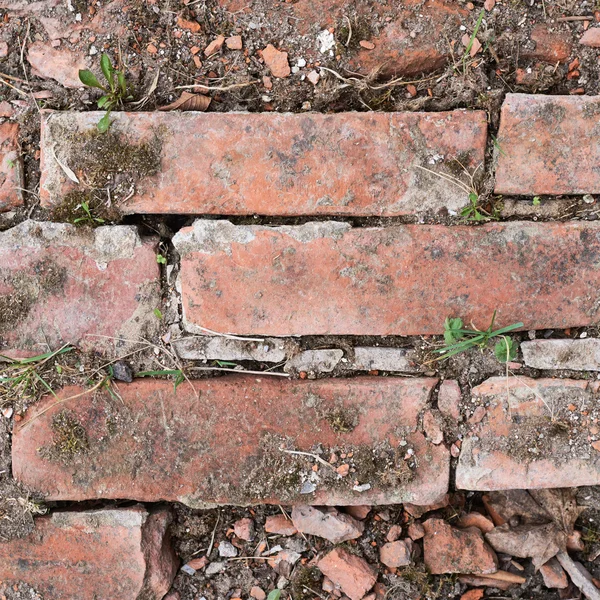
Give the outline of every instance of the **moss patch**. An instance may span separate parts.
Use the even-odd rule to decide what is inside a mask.
[[[0,296],[0,332],[5,331],[11,328],[21,321],[26,318],[35,302],[35,295],[27,284],[27,278],[21,273],[17,273],[12,282],[15,288],[9,294]]]
[[[361,484],[370,484],[371,488],[380,490],[391,489],[399,490],[413,479],[415,464],[404,460],[405,448],[394,448],[388,443],[382,443],[375,447],[358,445],[343,445],[332,447],[317,446],[309,449],[301,449],[310,455],[298,454],[292,440],[267,434],[262,440],[259,454],[249,459],[242,469],[244,476],[242,485],[236,490],[226,490],[233,502],[242,504],[276,498],[291,503],[300,500],[310,502],[314,496],[313,492],[328,490],[344,490],[359,497],[361,492],[351,491],[357,481]],[[348,476],[340,476],[335,468],[346,463],[349,467]],[[309,454],[318,456],[325,462],[329,462],[331,455],[337,455],[336,463],[323,464]],[[217,489],[219,485],[216,481],[212,494],[218,497],[223,495],[223,490]]]
[[[70,462],[78,455],[87,453],[89,449],[89,443],[87,433],[85,429],[77,418],[67,410],[59,412],[52,420],[53,440],[52,446],[43,448],[39,451],[43,457],[49,460],[54,460],[66,463]]]
[[[34,264],[33,269],[34,277],[23,271],[16,272],[0,269],[0,281],[9,285],[12,289],[9,293],[0,295],[0,332],[9,330],[27,317],[33,307],[39,299],[52,295],[62,294],[67,278],[66,268],[58,266],[52,259],[45,259]]]
[[[335,29],[336,33],[337,49],[338,53],[344,50],[348,51],[361,49],[360,40],[370,40],[374,34],[370,19],[356,14],[348,18],[345,18],[338,22],[338,26]]]
[[[83,202],[87,204],[92,216],[107,222],[119,221],[121,214],[119,207],[135,194],[137,185],[145,178],[160,173],[161,163],[162,143],[160,131],[155,131],[149,140],[137,143],[130,141],[126,134],[118,131],[118,123],[114,124],[107,133],[99,133],[95,128],[87,131],[71,130],[65,123],[51,122],[53,139],[61,139],[60,159],[76,174],[80,184],[74,191],[67,193],[61,202],[56,203],[52,213],[53,220],[78,224],[96,226],[104,223],[88,217],[81,207]]]
[[[161,143],[158,136],[154,136],[151,141],[138,144],[132,143],[122,135],[113,130],[103,134],[94,130],[86,133],[77,135],[75,140],[76,148],[72,155],[72,168],[81,173],[83,179],[89,187],[102,188],[108,186],[114,189],[138,181],[144,177],[153,175],[159,172],[161,161]]]
[[[325,418],[332,428],[337,433],[348,433],[354,430],[359,421],[358,412],[355,410],[345,409],[341,407],[331,410],[325,414]]]
[[[315,596],[315,591],[321,589],[321,585],[322,577],[321,573],[317,567],[305,567],[303,566],[296,569],[292,577],[291,586],[291,597],[295,600],[312,600]]]
[[[91,190],[84,191],[74,190],[66,195],[60,203],[53,207],[51,214],[51,220],[59,222],[64,222],[79,226],[96,227],[119,221],[122,216],[121,211],[114,205],[107,206],[105,192],[98,192]],[[88,206],[89,214],[83,209],[84,204]]]

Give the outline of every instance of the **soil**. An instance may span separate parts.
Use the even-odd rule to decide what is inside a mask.
[[[191,575],[181,571],[175,581],[174,588],[180,592],[182,600],[234,598],[236,589],[249,590],[254,584],[266,591],[273,588],[284,577],[288,582],[292,600],[312,600],[319,597],[310,590],[321,593],[322,577],[318,570],[312,569],[313,559],[321,557],[335,546],[318,537],[298,535],[287,537],[264,533],[264,521],[269,514],[281,514],[281,508],[260,506],[246,509],[228,507],[207,511],[197,511],[177,506],[173,529],[178,551],[184,562],[205,555],[214,533],[214,548],[210,555],[211,561],[224,563],[224,572],[207,576],[204,568]],[[430,576],[417,558],[415,565],[394,570],[379,567],[379,581],[387,588],[386,599],[403,600],[457,598],[468,588],[453,575]],[[342,545],[352,553],[365,558],[372,566],[379,563],[379,548],[388,541],[386,536],[393,525],[400,525],[404,533],[413,519],[398,506],[375,507],[365,520],[365,533],[359,538]],[[232,541],[239,551],[239,556],[255,556],[258,548],[265,544],[263,554],[277,546],[302,554],[302,559],[285,575],[279,574],[262,560],[228,560],[219,557],[217,546],[220,541]],[[559,599],[559,593],[544,588],[541,576],[528,561],[517,559],[525,568],[524,572],[514,571],[528,578],[528,583],[503,593],[488,587],[490,597]],[[455,524],[460,510],[485,512],[479,493],[455,494],[449,507],[429,513],[420,520],[439,516]],[[239,519],[249,517],[255,522],[256,536],[251,542],[245,542],[232,535],[233,523]],[[598,513],[593,511],[583,513],[580,522],[590,518],[595,520],[589,524],[597,523]],[[593,503],[590,490],[582,488],[581,498],[587,498],[588,505]],[[500,568],[514,570],[508,558],[501,558]],[[598,568],[583,560],[585,565],[593,570]]]
[[[50,47],[50,37],[62,37],[59,48],[87,60],[97,74],[102,50],[126,73],[134,98],[126,110],[155,110],[178,99],[182,85],[211,96],[210,111],[315,111],[328,112],[380,110],[432,111],[462,108],[487,110],[492,136],[497,132],[500,106],[507,92],[592,95],[600,93],[600,67],[597,50],[579,46],[584,20],[557,22],[559,17],[589,15],[600,8],[597,2],[581,0],[504,1],[486,16],[477,35],[485,50],[473,59],[462,60],[462,47],[446,67],[413,79],[415,94],[410,93],[405,80],[394,86],[375,73],[359,78],[349,71],[360,42],[377,36],[394,10],[393,3],[356,0],[347,3],[345,13],[332,8],[326,16],[334,30],[334,55],[318,52],[319,23],[296,17],[293,3],[273,0],[222,3],[212,0],[185,3],[172,0],[102,3],[91,0],[71,0],[72,12],[65,2],[47,2],[47,7],[34,12],[34,3],[21,2],[19,11],[0,9],[0,39],[9,45],[8,55],[0,60],[0,77],[13,86],[0,86],[0,102],[9,101],[19,124],[25,171],[25,207],[0,216],[0,231],[28,218],[74,222],[85,227],[112,221],[138,225],[143,234],[160,234],[162,254],[171,260],[175,254],[170,241],[174,233],[194,220],[188,217],[122,216],[116,205],[107,210],[105,192],[68,197],[52,214],[39,207],[39,109],[94,111],[100,92],[91,88],[67,89],[52,79],[38,77],[27,62],[27,50],[38,41]],[[306,589],[321,591],[321,576],[310,561],[333,546],[318,538],[284,537],[263,534],[265,516],[280,512],[276,507],[228,508],[201,511],[175,505],[174,542],[183,561],[203,555],[208,547],[230,538],[233,521],[250,515],[256,523],[257,539],[247,543],[237,540],[240,551],[253,555],[260,540],[299,552],[303,559],[282,576],[261,560],[229,561],[224,572],[214,575],[178,573],[174,586],[184,600],[223,600],[257,585],[268,591],[284,576],[293,600],[318,597]],[[466,417],[470,389],[490,377],[506,375],[505,367],[495,359],[492,348],[474,349],[441,362],[430,362],[443,340],[437,337],[339,337],[313,336],[295,340],[302,349],[341,348],[349,356],[355,346],[414,347],[427,374],[460,381]],[[88,172],[93,164],[92,185],[110,178],[112,199],[124,199],[132,182],[156,170],[156,145],[130,148],[109,136],[92,136],[76,164]],[[475,182],[484,212],[502,220],[597,220],[600,214],[597,204],[574,198],[527,200],[495,197],[490,190],[494,145],[489,143],[486,169]],[[10,418],[0,417],[0,540],[26,535],[33,527],[33,516],[48,509],[13,480],[10,471]],[[379,574],[389,599],[456,598],[467,588],[453,577],[430,577],[417,561],[417,566]],[[73,352],[49,360],[39,373],[53,390],[68,384],[96,382],[112,373],[101,357]],[[407,524],[400,506],[379,507],[367,517],[364,536],[346,546],[377,566],[378,550],[393,523]],[[572,43],[573,53],[564,63],[546,63],[527,57],[536,46],[531,33],[540,22]],[[26,311],[32,299],[60,288],[60,273],[44,283],[23,282],[22,293],[8,300],[0,296],[0,329]],[[578,522],[590,553],[600,548],[600,488],[580,488],[579,499],[586,508]],[[48,451],[62,461],[87,448],[75,422],[64,414],[55,425],[56,446]],[[2,409],[12,407],[17,417],[47,391],[36,379],[23,390],[0,387]],[[285,79],[273,78],[257,52],[271,43],[288,52],[290,67],[307,64]],[[507,593],[489,592],[496,597],[556,599],[559,595],[546,589],[527,560],[524,564],[528,583]],[[203,49],[219,35],[242,35],[244,50],[205,57]],[[156,367],[154,348],[126,359],[134,372]],[[522,367],[518,375],[595,379],[596,373],[546,372]],[[252,216],[232,219],[235,223],[292,224],[325,218],[272,219]],[[598,336],[597,328],[532,333],[540,337]],[[466,10],[465,31],[472,32],[484,2],[477,0],[471,10],[465,2],[457,3]],[[412,219],[347,219],[355,228],[416,221]],[[556,415],[557,436],[577,432],[571,413]],[[7,599],[38,598],[35,592],[22,585],[0,590]],[[459,507],[484,510],[479,493],[456,496]],[[342,430],[354,427],[352,415],[330,414],[332,425]],[[421,221],[456,224],[461,216],[434,215]],[[318,87],[305,78],[316,66],[324,67]],[[265,370],[273,365],[245,361],[238,364],[243,369]],[[82,219],[81,202],[86,201],[95,219]],[[600,578],[600,566],[579,556],[595,576]],[[458,424],[447,424],[447,439],[460,433]],[[179,368],[164,353],[159,358],[165,368]],[[452,522],[457,507],[437,511]],[[340,365],[329,377],[353,375]],[[15,367],[0,362],[0,378]],[[440,51],[449,49],[443,31],[438,43]],[[178,17],[190,22],[184,27],[175,28]],[[125,165],[126,176],[117,178],[114,173]],[[529,332],[512,335],[517,340],[530,338]],[[530,440],[540,452],[539,438]],[[219,561],[216,548],[209,559]],[[106,143],[120,152],[107,152]],[[205,371],[199,376],[219,376]]]

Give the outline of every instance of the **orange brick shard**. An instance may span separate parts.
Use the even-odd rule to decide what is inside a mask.
[[[177,572],[178,563],[167,532],[171,516],[165,509],[150,513],[140,506],[130,508],[83,511],[57,511],[48,516],[36,518],[34,531],[29,536],[0,544],[0,581],[7,583],[21,581],[30,585],[48,599],[75,598],[82,600],[95,600],[101,598],[115,600],[159,600],[166,594]]]

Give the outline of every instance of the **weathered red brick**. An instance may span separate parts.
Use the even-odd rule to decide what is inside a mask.
[[[42,352],[68,344],[78,345],[84,349],[109,350],[115,345],[113,340],[95,336],[108,336],[130,340],[153,335],[158,326],[158,320],[152,311],[160,306],[159,271],[155,255],[156,240],[149,239],[142,241],[134,228],[128,226],[100,227],[91,231],[66,224],[26,221],[13,228],[0,233],[0,350]]]
[[[539,569],[542,575],[546,587],[553,589],[564,589],[568,587],[569,583],[565,572],[556,558],[551,558],[548,562],[543,565]]]
[[[416,502],[422,504],[438,500],[448,490],[449,456],[446,447],[430,445],[418,429],[418,416],[427,405],[436,379],[364,378],[299,381],[236,376],[193,381],[198,396],[186,382],[174,392],[172,382],[144,380],[118,386],[122,402],[104,390],[53,406],[57,399],[50,397],[30,409],[13,433],[13,471],[16,478],[50,499],[128,498],[143,501],[176,500],[194,506],[210,503],[252,504],[256,502],[349,505],[367,502],[384,503]],[[326,450],[354,452],[353,458],[345,459],[356,471],[339,481],[335,470],[304,456],[285,453],[280,448],[309,452],[317,445]],[[57,447],[63,411],[86,432],[79,452],[65,457]],[[65,399],[83,391],[73,387],[58,392],[58,398]],[[352,490],[356,482],[372,486],[363,492]],[[315,492],[302,494],[308,480],[313,481]],[[313,463],[320,468],[316,474],[312,469]],[[412,447],[415,458],[406,455]]]
[[[595,28],[588,29],[583,35],[580,40],[580,44],[591,47],[596,48],[600,48],[600,27],[593,27]]]
[[[456,473],[456,485],[458,489],[473,490],[501,490],[570,487],[600,484],[600,454],[591,446],[599,437],[591,432],[593,415],[597,402],[596,398],[600,385],[597,381],[561,379],[533,379],[525,377],[495,377],[472,389],[472,398],[479,403],[488,405],[486,417],[472,428],[471,433],[464,437]]]
[[[526,60],[536,60],[555,64],[559,62],[564,63],[569,59],[572,49],[572,42],[571,33],[567,31],[550,30],[546,24],[538,24],[531,30],[530,39],[534,44],[534,48],[521,48],[519,53],[520,57]]]
[[[17,123],[5,122],[0,124],[0,213],[5,212],[22,204],[23,202],[23,196],[21,188],[23,188],[22,173],[22,163],[18,148],[18,127]]]
[[[167,531],[170,520],[169,511],[161,510],[151,513],[141,507],[77,512],[56,511],[49,516],[36,518],[34,531],[27,537],[0,544],[0,581],[6,583],[21,581],[31,585],[48,600],[75,598],[82,600],[95,600],[101,598],[115,600],[161,600],[169,589],[177,571],[178,561],[173,551]]]
[[[420,167],[465,178],[455,159],[472,171],[484,161],[487,128],[485,112],[454,111],[442,113],[357,113],[323,114],[113,113],[111,131],[132,143],[137,144],[161,138],[161,173],[138,180],[134,196],[118,206],[126,213],[310,215],[392,216],[444,210],[457,210],[468,202],[464,191]],[[42,121],[41,194],[43,206],[50,206],[60,202],[66,192],[76,187],[54,158],[54,153],[84,181],[78,162],[81,150],[65,132],[93,132],[102,113],[46,113]]]
[[[455,3],[439,0],[405,0],[400,9],[395,7],[391,14],[393,20],[383,28],[379,36],[371,39],[375,46],[373,50],[362,49],[351,62],[352,66],[367,74],[377,69],[381,75],[390,77],[397,76],[412,76],[433,71],[444,67],[449,60],[451,48],[449,44],[439,44],[442,33],[449,41],[453,38],[457,41],[462,35],[459,28],[468,17],[469,12]]]
[[[600,338],[591,338],[577,339],[563,338],[561,339],[541,339],[529,340],[520,344],[525,365],[538,369],[567,369],[581,371],[600,371]]]
[[[425,535],[423,539],[423,549],[425,565],[430,573],[434,574],[457,573],[482,575],[496,572],[498,565],[496,554],[485,542],[481,531],[474,527],[462,530],[456,529],[442,519],[432,518],[424,522]]]
[[[598,142],[598,117],[600,113],[600,100],[594,96],[552,96],[521,94],[507,94],[501,113],[501,121],[498,136],[499,147],[495,189],[496,193],[525,195],[542,194],[584,194],[600,192],[600,146]]]
[[[269,335],[344,334],[371,335],[441,334],[446,316],[456,316],[483,329],[488,326],[494,310],[498,310],[497,326],[523,321],[528,329],[561,328],[597,323],[599,308],[594,290],[600,286],[600,270],[596,267],[600,252],[600,223],[495,223],[476,228],[415,225],[352,229],[347,223],[322,222],[289,227],[235,226],[227,221],[199,221],[178,233],[173,241],[181,256],[181,279],[185,325],[192,332],[199,326],[221,332]]]
[[[317,565],[321,572],[333,582],[352,600],[362,600],[367,592],[371,589],[377,580],[377,574],[374,568],[367,563],[364,559],[350,553],[343,547],[336,548],[320,559]]]

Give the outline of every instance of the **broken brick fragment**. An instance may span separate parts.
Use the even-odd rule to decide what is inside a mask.
[[[161,600],[170,588],[179,564],[173,549],[167,532],[171,517],[167,509],[150,512],[140,506],[128,508],[115,508],[86,511],[55,511],[51,515],[36,518],[34,531],[26,537],[0,544],[0,581],[20,581],[30,584],[46,598],[76,598],[80,600],[95,600],[99,598],[115,600]]]
[[[8,211],[17,207],[23,204],[23,197],[22,188],[24,187],[23,178],[23,167],[18,145],[18,134],[19,128],[18,124],[9,122],[0,123],[0,213]]]

